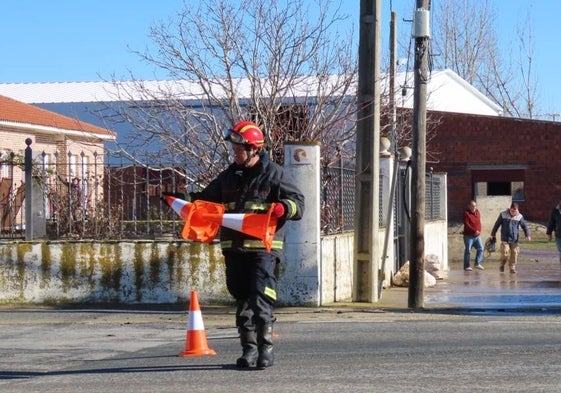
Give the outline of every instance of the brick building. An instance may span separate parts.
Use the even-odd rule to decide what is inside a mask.
[[[511,195],[513,200],[519,202],[524,216],[531,221],[543,223],[547,221],[552,208],[561,195],[561,122],[544,121],[515,118],[444,112],[431,112],[431,117],[440,118],[434,134],[426,149],[436,158],[436,162],[428,164],[436,172],[446,172],[448,176],[448,216],[450,222],[460,222],[467,201],[478,196]]]
[[[66,116],[4,96],[0,95],[0,231],[13,231],[14,225],[23,223],[23,204],[25,193],[24,173],[20,165],[27,147],[26,140],[30,141],[37,165],[46,175],[43,180],[46,193],[53,196],[51,200],[62,194],[64,189],[69,190],[72,178],[80,179],[80,190],[83,195],[94,194],[97,178],[90,182],[87,177],[91,178],[90,165],[98,161],[103,163],[104,143],[115,140],[116,134],[111,130],[85,122],[76,118]],[[48,209],[46,214],[50,219],[52,211]]]

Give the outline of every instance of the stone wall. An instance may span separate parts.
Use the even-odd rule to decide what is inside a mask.
[[[60,242],[22,242],[0,243],[0,303],[100,303],[104,302],[130,304],[139,303],[173,303],[187,301],[192,289],[200,292],[201,298],[219,302],[231,300],[225,286],[223,259],[218,246],[182,241],[133,241],[111,242],[74,241]]]
[[[153,241],[32,241],[0,242],[0,304],[72,304],[83,303],[152,304],[180,303],[188,301],[192,290],[196,290],[201,301],[217,304],[231,304],[233,300],[226,289],[224,261],[218,244],[197,243],[181,240],[159,240]],[[338,302],[352,302],[354,234],[350,233],[321,237],[321,254],[312,257],[319,268],[316,281],[296,280],[290,270],[298,270],[296,266],[280,271],[278,304],[285,306],[315,306]],[[442,258],[444,271],[448,268],[446,221],[427,223],[426,253],[433,253]],[[385,282],[380,284],[387,289],[391,284],[390,279],[397,270],[392,262],[385,265]],[[317,297],[317,301],[309,301],[310,297],[293,296],[305,290],[309,291],[312,298]],[[383,244],[384,231],[380,231],[378,243]]]

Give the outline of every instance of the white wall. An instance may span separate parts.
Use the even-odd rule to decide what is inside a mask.
[[[439,220],[437,221],[429,221],[425,222],[425,241],[424,245],[425,249],[425,255],[434,254],[440,257],[441,267],[442,271],[449,271],[448,250],[448,229],[446,220]]]
[[[482,228],[482,240],[485,241],[490,235],[493,226],[500,213],[510,207],[512,200],[512,196],[478,196],[476,201],[481,214]]]

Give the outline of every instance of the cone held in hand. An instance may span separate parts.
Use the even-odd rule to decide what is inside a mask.
[[[192,291],[191,295],[188,322],[188,326],[186,339],[185,350],[178,355],[182,357],[216,355],[216,352],[208,346],[203,320],[198,301],[198,296],[196,291]]]
[[[244,233],[262,240],[267,251],[271,250],[277,224],[277,218],[271,215],[274,208],[274,204],[273,203],[266,214],[258,213],[227,213],[219,215],[205,212],[201,212],[202,217],[219,225],[228,228]]]
[[[185,223],[181,236],[185,239],[204,242],[211,242],[217,234],[221,226],[236,230],[262,240],[267,251],[271,250],[278,219],[272,215],[275,204],[271,204],[270,208],[266,214],[252,213],[225,213],[225,207],[221,204],[206,201],[198,200],[191,203],[175,197],[166,195],[164,198],[169,205],[175,212],[181,216]]]
[[[225,208],[223,205],[205,201],[196,201],[191,203],[176,197],[166,195],[163,197],[166,202],[185,222],[184,227],[181,234],[184,239],[205,242],[211,242],[216,236],[220,226],[202,217],[202,214],[216,214],[220,215],[224,214]]]

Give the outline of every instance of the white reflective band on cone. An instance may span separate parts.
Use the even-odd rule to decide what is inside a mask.
[[[244,214],[228,213],[223,215],[222,222],[222,226],[224,226],[228,228],[233,229],[237,231],[242,232],[243,224],[243,220]]]
[[[198,311],[191,311],[189,312],[188,325],[188,330],[204,330],[204,325],[202,317],[202,313],[199,309]]]

